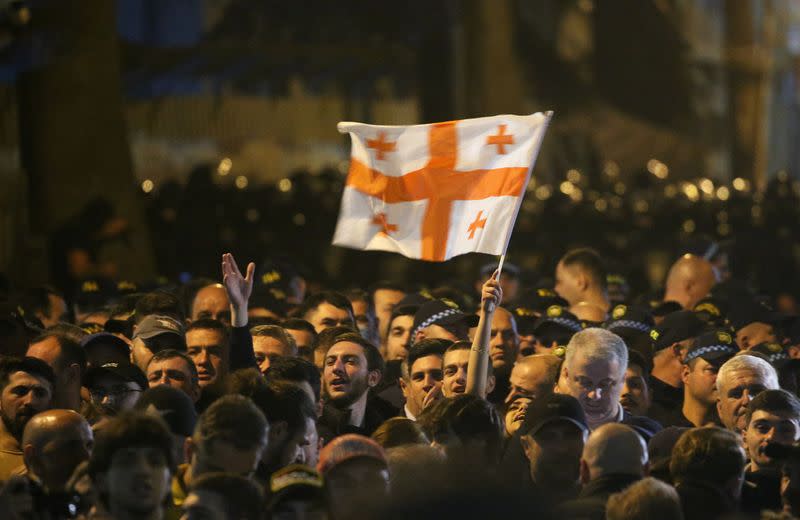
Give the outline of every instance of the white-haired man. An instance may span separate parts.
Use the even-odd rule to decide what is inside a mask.
[[[742,353],[727,361],[721,366],[717,375],[716,384],[718,397],[717,410],[721,421],[726,428],[740,434],[746,427],[746,414],[750,401],[762,391],[779,389],[778,376],[773,366],[763,359],[746,353]]]

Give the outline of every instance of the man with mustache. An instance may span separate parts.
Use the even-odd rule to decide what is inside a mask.
[[[26,424],[35,415],[50,408],[53,395],[55,376],[50,366],[40,359],[28,357],[23,358],[5,357],[0,360],[0,441],[0,481],[8,480],[10,476],[24,472],[23,452],[20,444]]]

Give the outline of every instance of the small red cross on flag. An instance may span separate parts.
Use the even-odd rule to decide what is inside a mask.
[[[548,112],[526,116],[506,115],[413,126],[380,126],[357,123],[339,123],[339,132],[351,134],[352,146],[350,169],[345,185],[339,219],[333,241],[335,245],[367,250],[395,251],[408,257],[433,261],[443,261],[461,254],[476,252],[499,255],[504,253],[537,155],[552,113]]]

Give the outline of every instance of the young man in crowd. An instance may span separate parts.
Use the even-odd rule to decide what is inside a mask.
[[[317,334],[326,329],[337,326],[344,326],[357,330],[352,306],[349,300],[341,293],[330,291],[324,291],[307,297],[303,303],[298,309],[295,315],[311,323]]]
[[[195,403],[200,399],[200,392],[199,378],[196,367],[192,359],[185,352],[169,349],[165,349],[154,354],[147,366],[146,375],[150,387],[161,385],[167,385],[182,391]]]
[[[262,374],[265,374],[272,362],[279,357],[292,357],[298,355],[298,350],[294,338],[285,330],[282,327],[274,325],[261,325],[251,328],[250,332],[253,338],[253,348],[255,355],[256,361]]]
[[[221,322],[211,319],[202,318],[192,322],[187,328],[186,337],[187,353],[194,363],[197,370],[199,383],[201,389],[208,387],[222,380],[228,372],[230,347],[230,333],[227,327]]]
[[[92,412],[91,417],[93,426],[98,425],[102,419],[113,417],[123,412],[132,410],[141,395],[149,386],[145,374],[135,365],[129,362],[108,363],[99,367],[93,367],[86,373],[85,384],[91,396]]]
[[[400,284],[384,281],[372,285],[369,291],[372,297],[372,303],[378,323],[378,330],[382,348],[387,348],[387,340],[390,324],[390,319],[393,315],[396,305],[407,295],[405,290]]]
[[[443,339],[425,339],[412,346],[407,357],[403,362],[402,373],[399,383],[406,401],[403,410],[403,415],[414,421],[424,409],[441,396],[441,392],[443,377],[443,356],[451,341]]]
[[[81,345],[62,334],[51,332],[46,332],[32,340],[26,355],[40,359],[48,364],[52,368],[56,378],[53,399],[53,407],[79,411],[81,407],[81,393],[82,379],[87,367],[87,356]]]

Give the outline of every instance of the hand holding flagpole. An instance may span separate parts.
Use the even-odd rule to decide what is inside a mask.
[[[486,398],[489,356],[489,344],[491,340],[491,328],[494,312],[502,301],[502,291],[498,279],[500,274],[499,267],[482,287],[480,317],[471,350],[468,365],[466,389],[466,393]]]

